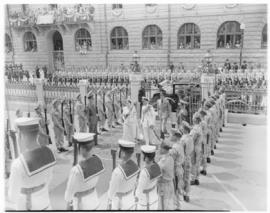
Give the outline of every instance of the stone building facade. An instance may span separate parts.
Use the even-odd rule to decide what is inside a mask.
[[[241,46],[243,40],[242,59],[250,63],[257,63],[265,67],[267,63],[267,5],[259,4],[217,4],[213,5],[205,4],[152,4],[148,5],[142,4],[121,4],[114,5],[110,4],[82,5],[42,5],[31,4],[27,5],[7,5],[6,12],[6,63],[12,62],[23,65],[26,69],[32,69],[37,65],[46,65],[51,69],[61,66],[96,66],[117,66],[121,64],[127,65],[131,63],[134,50],[138,51],[140,58],[140,64],[147,65],[165,66],[170,62],[177,66],[181,61],[187,69],[192,69],[198,66],[209,48],[212,52],[214,64],[222,64],[227,58],[231,61],[239,63]]]

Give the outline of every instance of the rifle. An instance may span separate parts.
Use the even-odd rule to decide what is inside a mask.
[[[49,144],[53,144],[52,143],[49,133],[49,130],[47,122],[47,110],[48,109],[44,108],[45,119],[45,123],[46,133],[47,134],[49,138],[48,137],[49,143]]]
[[[117,119],[115,111],[114,98],[114,92],[113,95],[113,106],[112,104],[113,109],[114,117],[117,122]]]
[[[121,114],[123,113],[122,104],[121,92],[121,88],[120,91],[120,102]]]
[[[6,136],[6,146],[9,152],[8,153],[10,159],[12,159],[11,151],[10,148],[9,133],[10,129],[9,131],[9,119],[7,119],[7,124],[6,133],[5,138]]]
[[[116,153],[117,151],[113,149],[111,149],[112,161],[113,159],[112,163],[113,161],[113,171],[116,167]]]
[[[107,119],[106,111],[105,102],[105,93],[103,93],[103,110],[105,114],[105,119]]]
[[[61,104],[61,116],[62,126],[64,129],[64,133],[65,137],[67,134],[65,128],[64,120],[63,115],[64,111],[63,113],[63,109],[64,101],[62,101]]]
[[[70,116],[70,120],[73,125],[73,121],[72,108],[72,103],[70,98],[69,102],[69,106]]]

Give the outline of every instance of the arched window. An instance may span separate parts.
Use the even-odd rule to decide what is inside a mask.
[[[26,32],[24,35],[24,50],[27,52],[33,52],[37,51],[37,43],[35,35],[31,32]]]
[[[83,50],[90,51],[92,47],[91,37],[89,31],[83,28],[79,29],[75,34],[75,47],[76,51],[79,51],[83,49]]]
[[[265,24],[265,25],[262,32],[262,48],[267,48],[267,24]]]
[[[189,49],[200,48],[200,30],[198,26],[196,24],[192,23],[187,23],[183,25],[182,25],[179,30],[178,33],[178,49]]]
[[[143,49],[158,49],[162,47],[162,32],[160,28],[156,25],[148,25],[143,31],[143,35],[142,33],[143,39],[143,45],[142,43]]]
[[[12,50],[12,44],[10,36],[7,34],[5,34],[5,47],[6,53],[10,53]]]
[[[126,30],[122,27],[114,27],[111,33],[111,49],[113,50],[128,49],[128,34]]]
[[[241,34],[240,25],[238,22],[234,21],[230,21],[223,23],[219,28],[217,34],[217,48],[240,48],[241,44],[242,37]]]

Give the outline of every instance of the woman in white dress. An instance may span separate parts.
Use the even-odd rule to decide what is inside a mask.
[[[124,122],[123,129],[123,139],[134,142],[136,137],[137,119],[137,112],[135,107],[131,100],[128,100],[127,102],[127,106],[123,107],[123,118]]]

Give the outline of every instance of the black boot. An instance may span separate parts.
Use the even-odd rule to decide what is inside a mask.
[[[214,155],[214,150],[211,150],[211,155]]]
[[[211,163],[211,161],[210,157],[207,157],[207,163]]]
[[[199,185],[199,180],[197,179],[195,179],[195,185]]]
[[[190,200],[189,196],[184,195],[184,200],[187,202],[191,201]]]
[[[203,170],[199,173],[205,176],[207,175],[207,174],[206,170]]]
[[[221,127],[220,130],[221,133],[223,131]]]
[[[216,149],[216,145],[214,145],[214,149]]]
[[[190,185],[196,185],[195,180],[191,180],[190,183]]]

